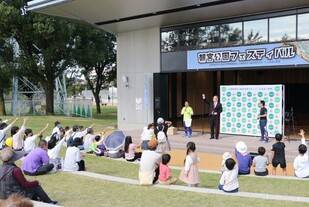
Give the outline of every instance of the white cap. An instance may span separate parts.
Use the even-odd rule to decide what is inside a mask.
[[[247,147],[245,143],[241,141],[239,141],[236,145],[236,150],[241,153],[246,153],[247,151]]]
[[[157,119],[157,123],[159,124],[163,124],[164,123],[164,119],[160,117],[160,118]]]

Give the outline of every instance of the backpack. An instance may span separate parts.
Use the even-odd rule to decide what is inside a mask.
[[[67,141],[67,147],[68,147],[72,146],[73,142],[73,137],[75,136],[76,132],[75,133],[71,135],[69,139]]]
[[[55,147],[57,142],[57,132],[56,132],[53,134],[52,135],[48,141],[48,149],[51,149]]]
[[[164,125],[163,127],[159,132],[158,130],[157,137],[158,143],[165,143],[166,141],[166,135],[163,130],[164,129]],[[158,129],[159,131],[159,128]]]

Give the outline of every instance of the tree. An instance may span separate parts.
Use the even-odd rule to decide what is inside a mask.
[[[17,70],[19,75],[31,77],[39,82],[42,86],[46,95],[46,114],[54,114],[54,80],[62,74],[72,63],[72,52],[74,44],[73,29],[74,31],[74,24],[59,19],[41,15],[36,13],[29,13],[24,10],[27,0],[8,0],[0,2],[0,36],[14,39],[18,45],[18,56],[17,58],[18,66]]]
[[[9,89],[11,87],[12,73],[14,64],[13,63],[13,49],[9,39],[1,38],[0,36],[0,46],[1,44],[0,51],[0,115],[6,115],[5,105],[4,98],[5,91]]]
[[[82,72],[86,79],[89,87],[92,92],[95,99],[96,105],[96,110],[99,115],[101,113],[100,100],[100,93],[101,89],[108,86],[111,81],[115,82],[116,78],[116,57],[115,44],[116,40],[114,35],[108,33],[98,29],[85,25],[79,25],[75,31],[76,33],[76,43],[75,47],[74,58],[79,66],[82,66]]]

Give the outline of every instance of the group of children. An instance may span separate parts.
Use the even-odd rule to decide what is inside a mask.
[[[269,174],[267,167],[271,161],[272,165],[272,174],[276,176],[276,168],[280,165],[284,175],[287,176],[285,153],[285,145],[282,139],[282,135],[278,133],[275,135],[276,143],[272,145],[271,152],[271,159],[266,154],[266,149],[262,146],[258,148],[258,155],[253,157],[250,153],[247,152],[247,147],[244,142],[240,141],[235,144],[235,153],[233,154],[226,152],[223,154],[222,167],[221,169],[222,173],[218,188],[223,191],[231,193],[238,192],[239,185],[238,176],[241,175],[250,174],[251,167],[254,167],[254,174],[258,176],[265,176]],[[179,177],[180,181],[187,183],[188,186],[197,186],[200,182],[197,164],[200,160],[196,152],[196,147],[194,142],[188,142],[186,156],[184,162],[184,166]],[[299,154],[295,159],[293,164],[295,176],[302,178],[309,178],[309,167],[307,147],[305,141],[305,130],[300,130],[300,134],[302,137],[302,144],[300,144],[298,148]],[[159,183],[164,184],[173,184],[178,180],[171,176],[169,168],[167,164],[172,157],[168,154],[162,154],[162,162],[160,165]]]

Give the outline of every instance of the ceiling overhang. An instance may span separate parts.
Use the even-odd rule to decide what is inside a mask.
[[[127,1],[119,0],[33,0],[28,2],[28,10],[44,14],[82,21],[89,23],[97,27],[112,33],[117,34],[123,32],[156,27],[163,27],[173,25],[187,24],[193,22],[209,21],[213,20],[251,15],[297,8],[308,7],[308,0],[247,0],[125,0]]]

